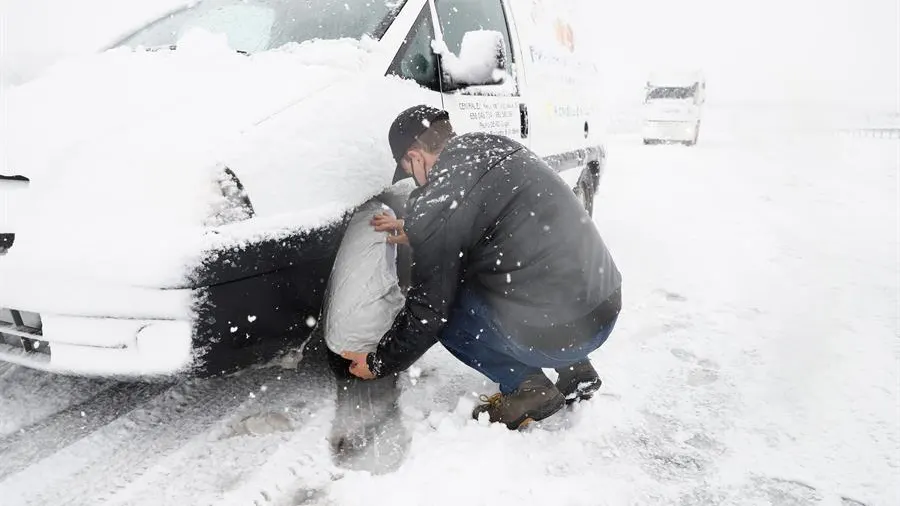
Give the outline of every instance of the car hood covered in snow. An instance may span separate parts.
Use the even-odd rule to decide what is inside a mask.
[[[340,219],[348,210],[390,185],[392,164],[384,136],[397,106],[417,100],[416,86],[367,71],[378,45],[371,41],[314,41],[249,56],[230,51],[223,41],[202,32],[180,42],[177,50],[138,51],[122,48],[60,64],[42,78],[9,91],[3,112],[7,119],[0,136],[0,174],[23,174],[31,179],[29,193],[18,213],[16,244],[0,262],[0,306],[13,280],[32,275],[84,278],[96,281],[160,287],[183,286],[188,271],[208,250],[233,247],[249,240],[321,226]],[[226,204],[218,182],[226,166],[233,170],[245,186],[258,216],[249,222],[221,225],[212,216]],[[378,95],[398,98],[371,105],[367,100]]]

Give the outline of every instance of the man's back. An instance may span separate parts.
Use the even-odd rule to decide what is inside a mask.
[[[458,279],[468,287],[482,292],[504,321],[539,328],[574,321],[592,312],[620,287],[621,277],[593,222],[565,183],[535,154],[508,138],[487,134],[468,134],[452,139],[441,154],[425,188],[414,194],[407,224],[417,263],[423,262],[422,268],[442,270],[456,255],[459,259]],[[445,279],[446,284],[458,280]]]

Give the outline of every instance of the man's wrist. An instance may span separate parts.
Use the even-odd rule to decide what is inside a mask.
[[[366,364],[369,370],[375,377],[379,378],[383,376],[383,372],[384,366],[383,361],[378,357],[377,352],[372,352],[367,355],[366,360]]]

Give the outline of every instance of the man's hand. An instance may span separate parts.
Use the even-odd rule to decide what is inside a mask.
[[[368,367],[367,362],[368,353],[354,352],[344,352],[340,355],[351,362],[349,370],[354,376],[367,380],[371,379],[375,379],[375,375],[371,373]]]
[[[403,228],[405,220],[397,219],[386,213],[382,213],[374,216],[370,223],[378,232],[387,232],[390,234],[387,239],[388,244],[409,244],[408,238]]]

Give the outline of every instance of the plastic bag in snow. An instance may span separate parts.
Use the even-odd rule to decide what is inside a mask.
[[[396,246],[386,243],[387,233],[376,232],[369,222],[378,213],[394,214],[391,209],[377,200],[370,200],[359,209],[352,218],[341,242],[330,279],[325,316],[325,340],[330,350],[338,354],[345,351],[358,352],[374,352],[380,340],[390,327],[406,300],[399,287],[396,266]]]

